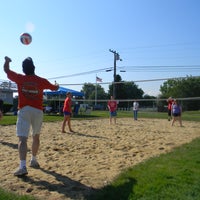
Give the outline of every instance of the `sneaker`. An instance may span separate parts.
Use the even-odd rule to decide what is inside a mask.
[[[66,133],[66,131],[61,131],[61,133]]]
[[[30,167],[35,168],[40,168],[40,167],[39,163],[35,160],[31,160],[30,163]]]
[[[24,176],[28,174],[27,168],[25,167],[21,168],[20,170],[20,168],[14,172],[14,176]]]

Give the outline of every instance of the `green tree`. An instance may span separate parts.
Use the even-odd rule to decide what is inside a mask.
[[[121,77],[122,76],[118,75],[116,77],[116,82],[122,82],[117,84],[116,85],[116,99],[142,99],[144,92],[142,89],[138,88],[138,84],[137,86],[134,82],[126,82],[122,81]],[[129,103],[131,102],[119,102],[119,107],[129,107]],[[109,90],[108,92],[111,97],[113,93],[113,85],[109,85]],[[132,107],[132,104],[131,105]]]
[[[85,83],[82,88],[81,92],[83,92],[85,96],[85,99],[90,99],[91,92],[92,93],[95,89],[95,85],[90,83]]]
[[[155,101],[156,97],[155,96],[151,96],[147,94],[146,94],[142,97],[146,100],[148,101],[143,101],[142,104],[143,106],[148,107],[155,107],[156,106],[156,102]]]
[[[100,100],[108,99],[108,94],[107,94],[102,86],[98,84],[97,85],[89,83],[85,83],[82,88],[81,92],[84,92],[85,96],[86,99],[89,100],[93,100],[89,103],[93,105],[94,105],[95,96],[97,93],[97,100],[101,99]]]
[[[167,98],[170,96],[174,97],[175,98],[185,98],[196,97],[200,97],[200,77],[192,77],[188,76],[187,78],[173,79],[168,80],[161,85],[160,90],[161,94],[161,98]],[[200,108],[200,100],[185,100],[187,101],[182,101],[182,105],[185,110],[199,110]]]

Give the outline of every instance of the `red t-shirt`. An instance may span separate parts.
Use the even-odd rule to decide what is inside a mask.
[[[108,103],[108,105],[110,112],[116,111],[117,107],[117,101],[113,100],[109,100]]]
[[[72,110],[71,107],[72,103],[71,98],[67,97],[64,102],[63,112],[70,112],[71,114]]]
[[[12,81],[13,81],[17,84],[19,97],[18,102],[18,108],[20,109],[24,107],[25,106],[30,106],[38,109],[43,110],[43,90],[45,89],[56,90],[57,88],[57,86],[52,84],[47,80],[38,76],[34,75],[27,75],[17,74],[16,72],[9,70],[7,73],[8,78]]]
[[[173,100],[168,100],[168,110],[171,110],[172,108],[172,106]]]

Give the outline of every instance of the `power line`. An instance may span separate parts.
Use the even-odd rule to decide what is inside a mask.
[[[163,81],[170,80],[179,79],[183,79],[188,78],[187,76],[185,77],[181,77],[167,78],[151,79],[138,80],[132,81],[128,81],[112,82],[102,82],[98,83],[100,85],[116,84],[130,83],[145,82]],[[62,84],[58,84],[62,86],[72,85],[76,86],[74,85],[83,85],[86,83],[78,83],[70,84],[60,83]],[[196,78],[200,78],[200,76],[190,76],[188,77]],[[96,84],[96,83],[89,83],[92,84]]]
[[[137,65],[133,66],[121,66],[117,68],[189,68],[187,69],[194,68],[199,68],[200,70],[200,65],[144,65],[138,66],[140,65]]]
[[[116,65],[116,68],[120,69],[124,69],[120,71],[127,72],[138,72],[142,71],[142,73],[145,69],[145,72],[173,72],[180,72],[181,69],[181,72],[186,71],[186,73],[188,69],[188,72],[195,71],[200,71],[200,65],[184,65],[166,66],[162,66],[158,65],[160,66],[123,66],[117,67]],[[114,67],[108,67],[106,68],[102,68],[94,70],[78,73],[66,75],[60,76],[55,77],[47,78],[49,80],[56,79],[60,79],[65,78],[78,76],[92,74],[100,72],[104,72],[113,71],[114,69]]]
[[[137,101],[144,102],[150,102],[148,101],[155,102],[162,101],[166,101],[166,99],[160,98],[156,98],[154,99],[137,99]],[[187,97],[185,98],[176,98],[176,100],[182,101],[195,100],[193,101],[200,100],[200,97]],[[119,102],[131,102],[135,101],[135,99],[118,99]],[[107,99],[98,99],[97,102],[106,102],[109,100]],[[89,101],[87,102],[90,102],[95,100],[88,99],[84,99],[85,102]],[[76,101],[80,101],[82,100],[78,100]]]
[[[125,71],[132,72],[138,72],[142,71],[142,73],[145,69],[145,72],[173,72],[177,72],[190,71],[188,72],[195,71],[199,71],[200,73],[200,65],[181,65],[177,66],[122,66],[117,68],[122,69]]]
[[[55,79],[59,79],[71,77],[83,75],[86,75],[96,73],[103,71],[109,70],[112,68],[103,68],[101,69],[93,70],[85,72],[77,73],[69,75],[65,75],[56,77],[47,78],[48,80]]]

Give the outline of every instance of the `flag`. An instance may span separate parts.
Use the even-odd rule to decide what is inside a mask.
[[[98,82],[102,82],[102,79],[96,76],[96,81]]]

